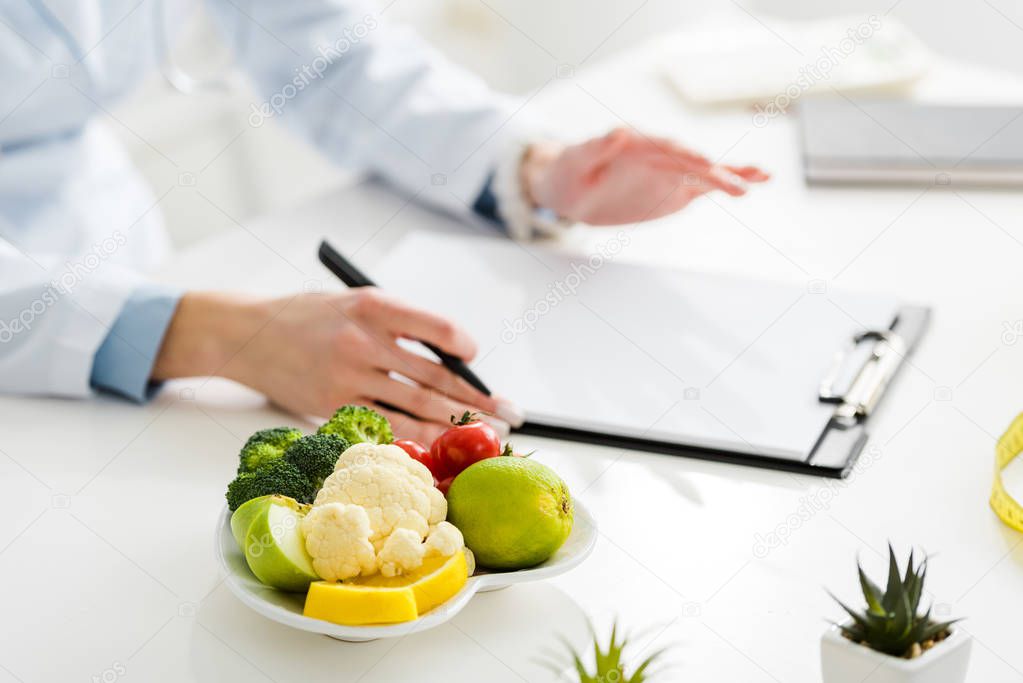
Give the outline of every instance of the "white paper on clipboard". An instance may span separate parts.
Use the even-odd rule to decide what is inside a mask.
[[[732,276],[642,266],[606,261],[594,269],[588,255],[566,256],[530,244],[528,250],[505,239],[414,232],[404,237],[373,273],[383,290],[455,320],[475,337],[480,355],[471,367],[494,392],[515,399],[530,419],[583,430],[801,461],[807,458],[835,408],[817,400],[818,387],[836,355],[861,328],[888,329],[900,306],[893,296],[808,290],[806,284],[779,283]]]

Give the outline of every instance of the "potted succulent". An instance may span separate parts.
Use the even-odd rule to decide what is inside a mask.
[[[598,637],[593,634],[594,672],[590,673],[588,664],[584,664],[581,655],[566,642],[571,660],[571,665],[566,668],[549,662],[550,668],[560,674],[559,681],[568,681],[582,683],[650,683],[652,674],[650,668],[653,663],[661,658],[665,650],[658,650],[633,667],[623,662],[623,652],[628,644],[624,637],[619,642],[617,625],[613,625],[607,649],[602,652]]]
[[[924,588],[927,561],[926,557],[916,568],[911,550],[905,572],[901,577],[894,550],[889,545],[889,568],[886,588],[883,592],[858,566],[859,581],[866,604],[862,611],[855,611],[836,599],[851,620],[830,626],[821,639],[821,663],[824,683],[859,683],[867,679],[872,683],[961,683],[965,678],[970,652],[970,636],[962,629],[953,627],[957,620],[940,622],[931,618],[931,608],[921,614],[919,607]]]

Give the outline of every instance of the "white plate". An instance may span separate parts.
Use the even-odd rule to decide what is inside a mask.
[[[305,595],[280,591],[262,584],[250,571],[243,554],[237,545],[230,528],[230,513],[225,506],[219,521],[215,542],[217,556],[226,574],[228,587],[244,604],[265,617],[293,628],[323,634],[346,641],[363,641],[401,636],[435,627],[446,622],[459,613],[476,593],[500,589],[513,584],[541,580],[561,574],[577,566],[592,552],[597,536],[596,524],[589,512],[579,501],[575,499],[573,530],[563,546],[547,561],[533,568],[502,573],[480,573],[469,578],[464,588],[455,596],[416,620],[399,624],[372,626],[344,626],[304,616],[303,611]]]

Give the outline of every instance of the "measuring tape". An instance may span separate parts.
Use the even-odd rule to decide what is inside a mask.
[[[1023,531],[1023,507],[1005,490],[1002,479],[1002,470],[1018,455],[1023,451],[1023,412],[1015,418],[1006,431],[998,440],[996,446],[996,465],[990,503],[991,507],[1002,521],[1019,531]]]

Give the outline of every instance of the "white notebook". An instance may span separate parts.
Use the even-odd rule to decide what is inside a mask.
[[[454,319],[473,334],[481,349],[472,369],[494,392],[514,398],[526,411],[528,420],[583,430],[800,461],[806,461],[835,407],[818,401],[818,387],[838,353],[861,328],[889,328],[899,306],[893,297],[815,290],[814,285],[778,283],[717,274],[628,265],[614,260],[560,255],[536,245],[520,246],[506,239],[414,232],[404,238],[372,275],[384,290]]]
[[[767,19],[765,23],[756,23],[743,14],[736,25],[720,28],[698,27],[671,37],[662,59],[666,76],[687,101],[705,105],[739,103],[773,103],[782,109],[809,92],[892,93],[904,90],[926,72],[932,59],[928,50],[906,27],[890,16],[849,16],[810,21],[786,21]]]

